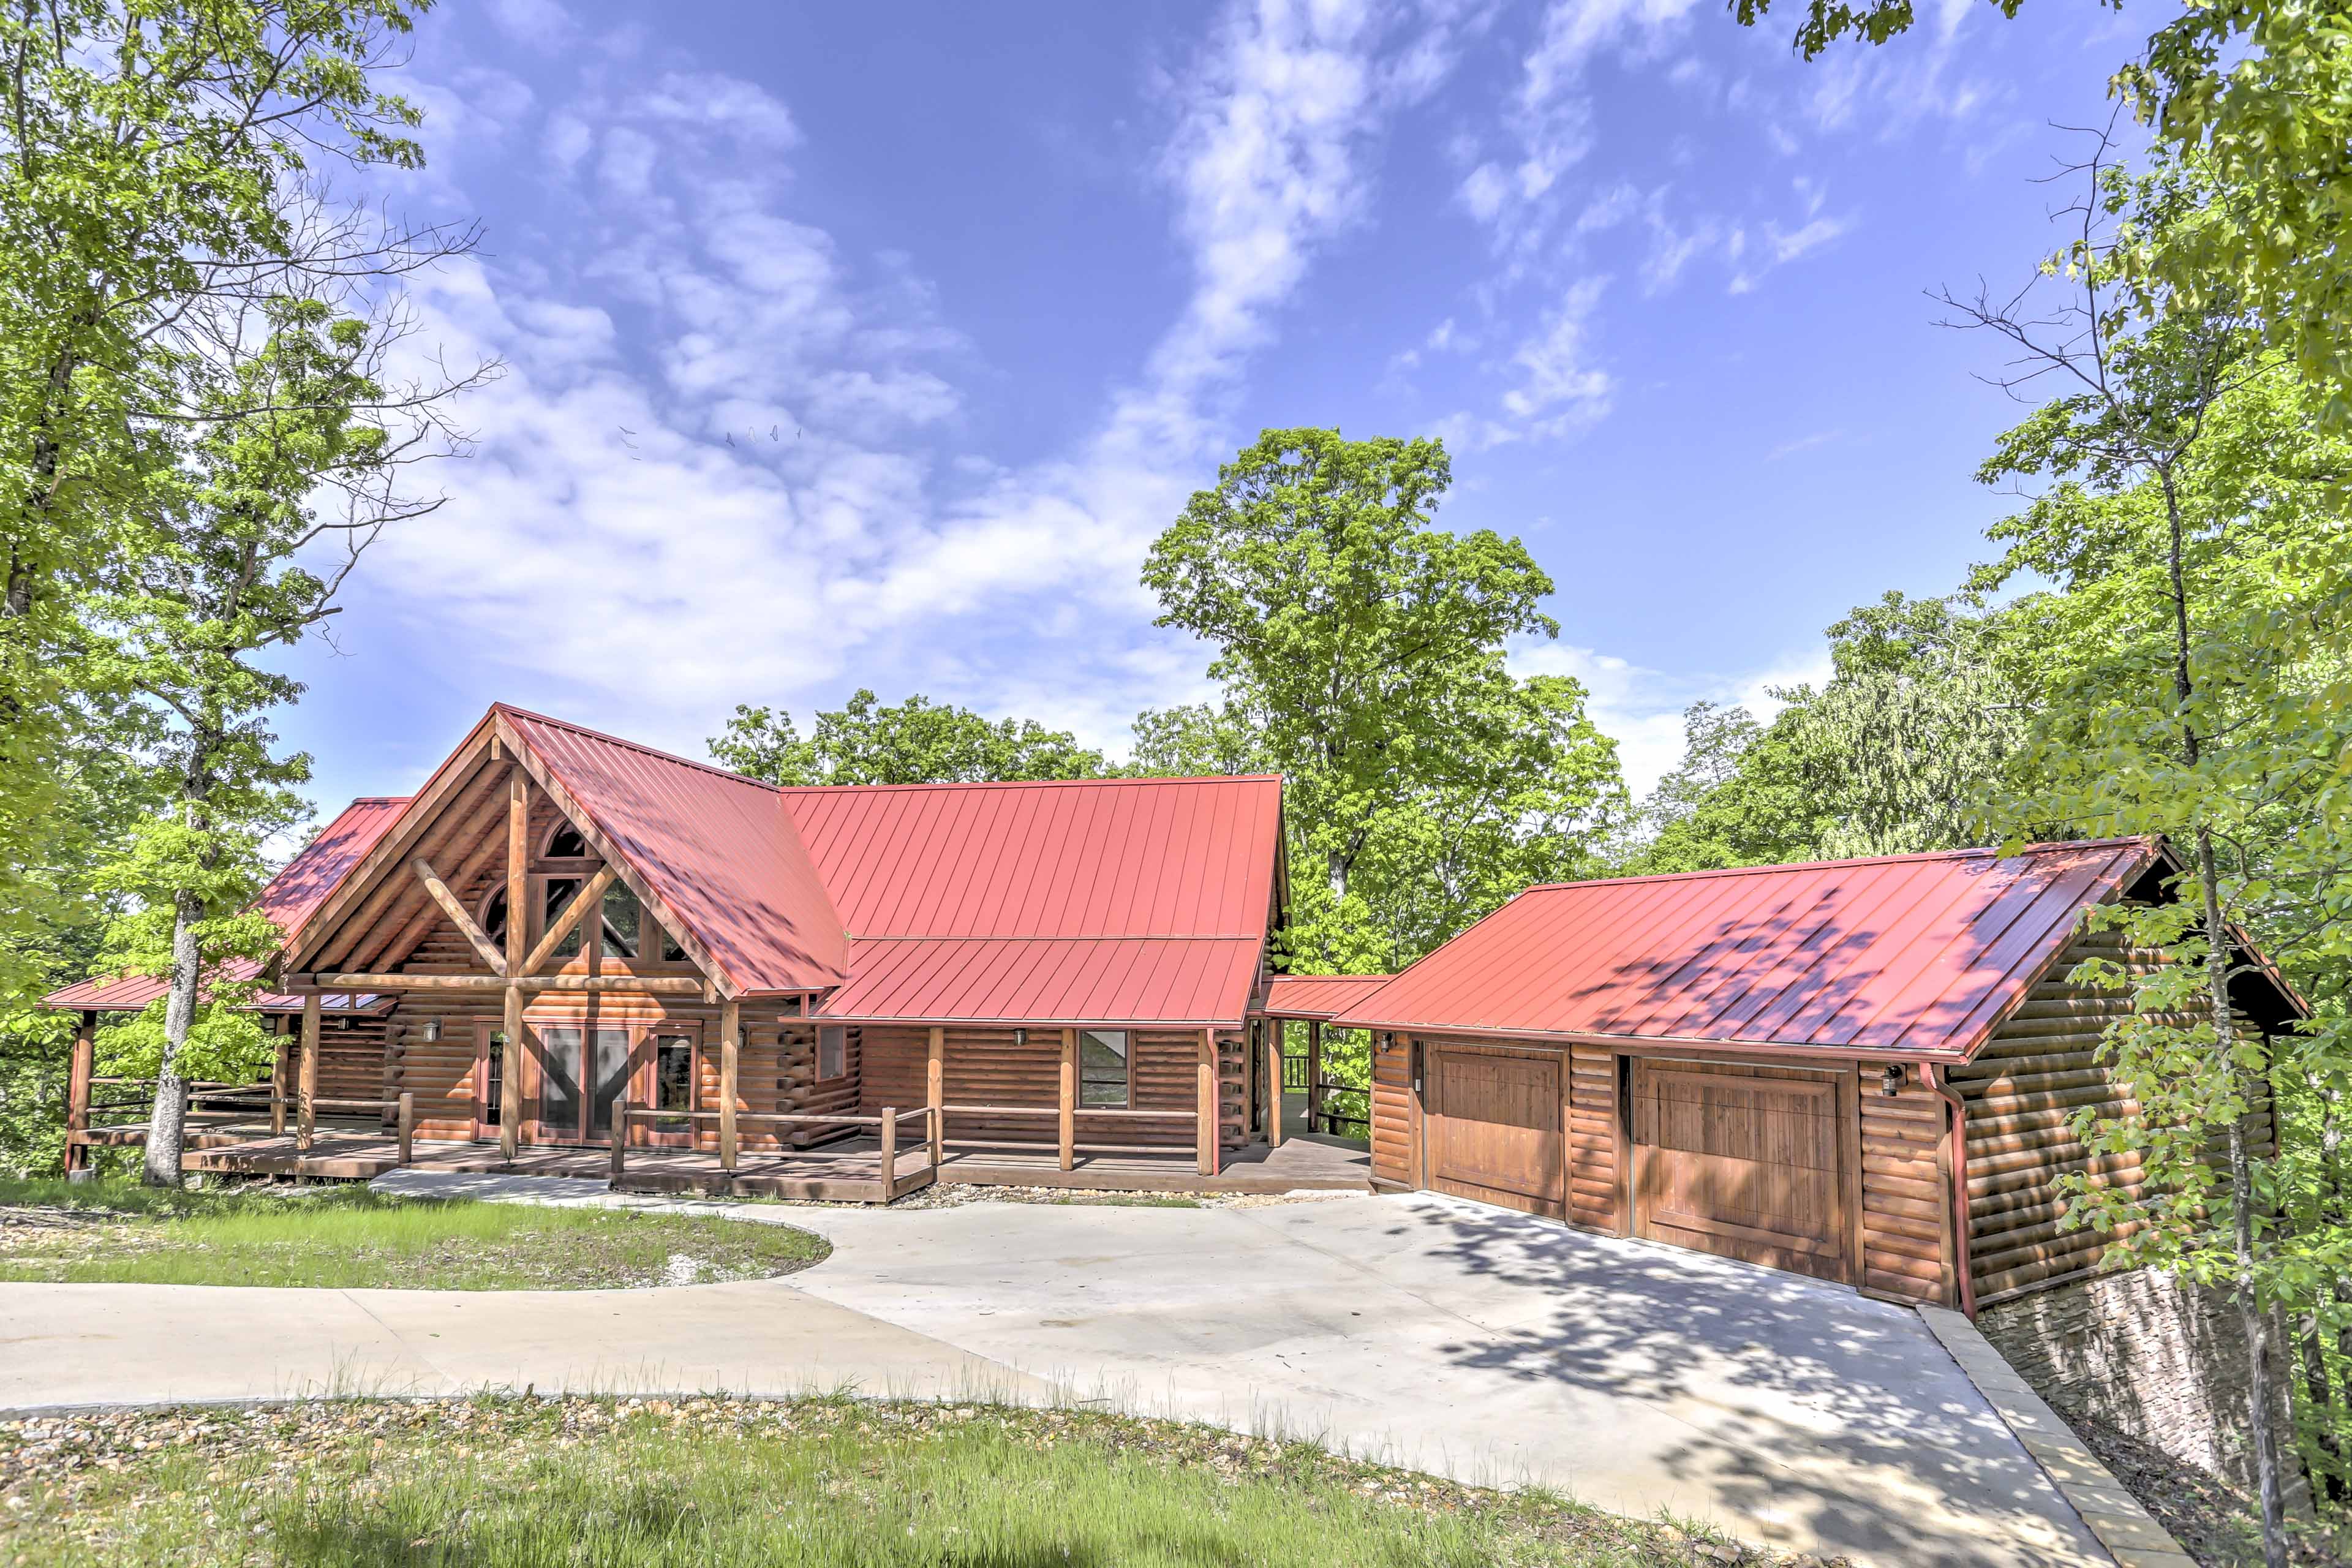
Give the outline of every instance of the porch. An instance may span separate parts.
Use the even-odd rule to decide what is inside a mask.
[[[322,1116],[306,1146],[299,1131],[274,1131],[268,1116],[209,1111],[192,1116],[183,1169],[204,1173],[362,1182],[402,1168],[463,1173],[547,1175],[602,1182],[614,1191],[880,1204],[932,1184],[1181,1194],[1273,1194],[1296,1191],[1368,1191],[1370,1157],[1362,1146],[1339,1139],[1294,1132],[1277,1147],[1260,1142],[1229,1152],[1217,1174],[1202,1176],[1189,1150],[1076,1152],[1066,1169],[1056,1148],[1017,1145],[945,1147],[934,1157],[928,1138],[897,1143],[890,1152],[890,1195],[884,1196],[884,1152],[878,1129],[807,1149],[743,1150],[730,1172],[716,1152],[630,1146],[617,1163],[607,1147],[523,1145],[509,1159],[496,1142],[412,1139],[406,1146],[374,1117]],[[87,1144],[136,1146],[145,1140],[142,1125],[91,1128],[82,1138]]]

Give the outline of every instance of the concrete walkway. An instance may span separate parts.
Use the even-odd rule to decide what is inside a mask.
[[[1798,1279],[1420,1194],[1212,1210],[992,1204],[921,1211],[740,1206],[743,1216],[817,1229],[836,1244],[825,1264],[784,1281],[635,1292],[479,1294],[0,1285],[0,1407],[326,1392],[446,1392],[474,1386],[778,1393],[852,1384],[871,1393],[1106,1400],[1124,1408],[1309,1436],[1355,1452],[1483,1482],[1543,1481],[1616,1512],[1702,1517],[1747,1538],[1885,1564],[2073,1565],[2110,1561],[1916,1313]],[[600,1201],[572,1184],[470,1178],[479,1195]]]

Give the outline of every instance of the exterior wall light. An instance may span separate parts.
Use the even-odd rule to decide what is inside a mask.
[[[441,1023],[438,1017],[425,1019],[423,1027],[423,1039],[428,1043],[437,1043],[441,1037]]]
[[[1883,1069],[1881,1092],[1884,1097],[1892,1098],[1899,1096],[1906,1083],[1906,1070],[1903,1063],[1887,1063]]]
[[[1024,1027],[1016,1027],[1013,1032],[1013,1043],[1017,1046],[1025,1046],[1028,1042],[1028,1030]]]

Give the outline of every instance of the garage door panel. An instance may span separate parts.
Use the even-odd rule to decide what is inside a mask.
[[[1827,1077],[1800,1078],[1790,1069],[1757,1073],[1731,1066],[1643,1061],[1636,1064],[1632,1125],[1634,1146],[1635,1234],[1748,1261],[1841,1279],[1847,1276],[1845,1150],[1839,1086]]]
[[[1429,1184],[1439,1190],[1556,1216],[1565,1212],[1565,1179],[1560,1068],[1558,1057],[1433,1049],[1425,1064],[1424,1121]]]

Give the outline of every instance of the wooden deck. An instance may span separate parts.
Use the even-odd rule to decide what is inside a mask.
[[[960,1184],[1180,1193],[1276,1194],[1298,1190],[1361,1191],[1370,1189],[1369,1153],[1361,1147],[1335,1139],[1292,1134],[1278,1150],[1258,1143],[1226,1153],[1218,1175],[1201,1176],[1189,1150],[1081,1153],[1070,1172],[1060,1171],[1055,1149],[1010,1146],[946,1149],[935,1175],[939,1182]],[[789,1153],[747,1150],[730,1176],[710,1152],[632,1147],[618,1190],[850,1202],[880,1202],[881,1173],[878,1142],[864,1136]],[[320,1120],[311,1149],[299,1151],[291,1133],[272,1137],[266,1121],[214,1120],[192,1126],[183,1167],[197,1172],[363,1181],[400,1167],[396,1139],[371,1121]],[[419,1142],[408,1168],[467,1173],[559,1175],[609,1183],[610,1153],[601,1147],[525,1147],[509,1163],[495,1142]],[[927,1150],[920,1142],[898,1150],[890,1196],[902,1196],[934,1179]],[[92,1129],[89,1142],[131,1144],[144,1140],[142,1128]]]

